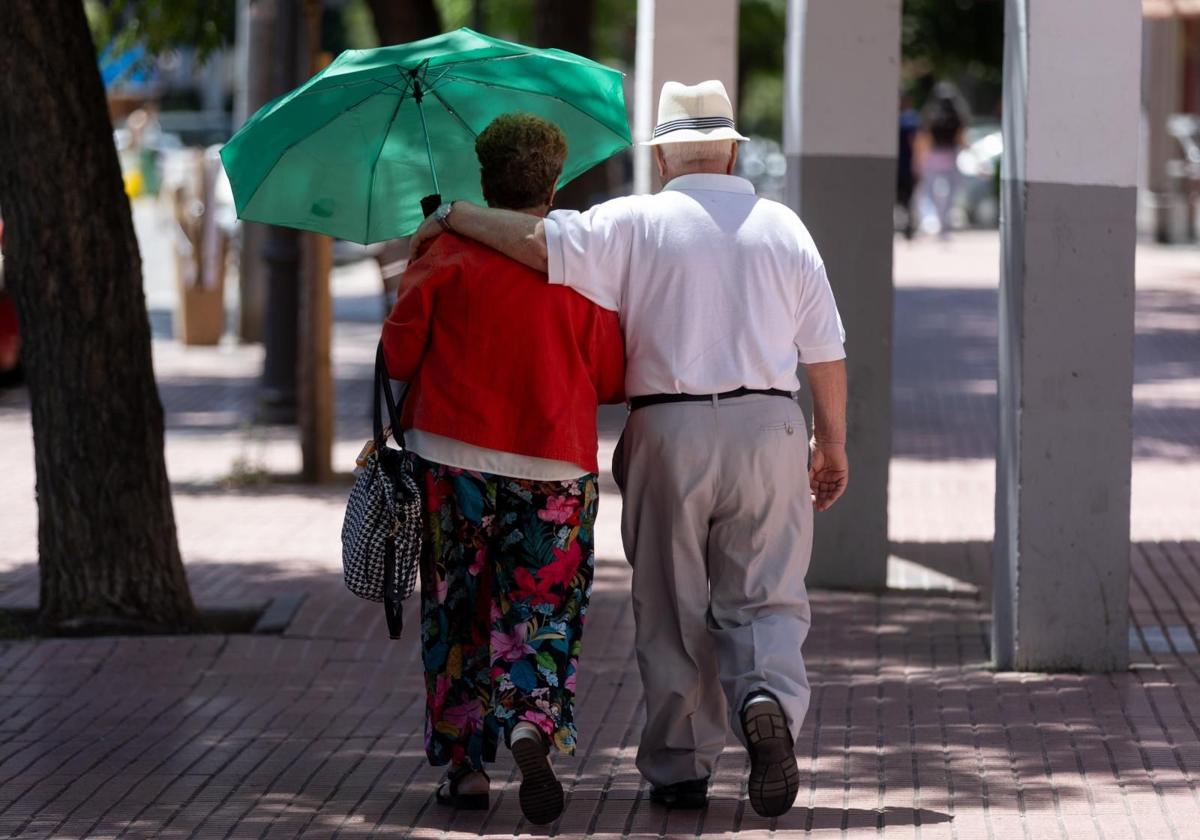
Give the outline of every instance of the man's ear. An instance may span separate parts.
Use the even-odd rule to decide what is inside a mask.
[[[736,166],[738,157],[739,147],[737,142],[733,140],[732,145],[733,146],[726,173],[732,175]]]
[[[548,207],[552,207],[554,203],[557,193],[557,184],[552,186],[546,203]]]
[[[661,146],[652,146],[653,153],[660,179],[665,182],[666,180],[666,169],[665,158]]]

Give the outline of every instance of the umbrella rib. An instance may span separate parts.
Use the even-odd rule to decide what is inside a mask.
[[[364,234],[364,241],[369,240],[370,234],[371,211],[373,204],[373,196],[377,165],[392,129],[407,92],[407,84],[397,102],[376,154],[372,162],[370,178],[368,187],[366,216]]]
[[[371,84],[375,84],[404,93],[408,90],[409,83],[406,78],[402,86],[380,78],[368,78],[362,80],[329,85],[300,92],[296,98],[302,98],[307,96],[345,88],[356,87]],[[377,95],[383,92],[382,89],[377,89],[370,95]]]
[[[434,89],[428,90],[456,120],[471,134],[473,138],[477,138],[478,134],[452,106]]]
[[[432,66],[437,69],[449,68],[471,64],[490,62],[497,62],[536,56],[540,55],[538,53],[520,52],[512,54],[500,56],[488,56],[441,63]]]
[[[453,76],[442,77],[466,84],[472,84],[534,96],[551,99],[568,106],[609,131],[628,144],[629,139],[625,137],[608,125],[570,101],[552,94],[472,79]]]

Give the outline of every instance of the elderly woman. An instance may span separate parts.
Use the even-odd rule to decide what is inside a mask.
[[[488,808],[487,762],[494,761],[499,740],[507,742],[522,773],[520,801],[525,816],[533,823],[551,823],[563,810],[563,791],[549,764],[549,747],[573,755],[577,737],[572,705],[593,574],[593,529],[598,508],[596,406],[623,400],[624,350],[617,316],[563,287],[547,288],[544,277],[482,245],[453,235],[453,206],[442,205],[437,214],[449,231],[410,265],[382,337],[389,375],[411,383],[402,418],[427,499],[426,552],[422,575],[422,642],[426,681],[426,753],[432,766],[450,765],[436,796],[441,803],[460,808]],[[550,207],[567,149],[559,128],[530,114],[508,114],[495,119],[476,139],[483,191],[488,204],[543,217]]]

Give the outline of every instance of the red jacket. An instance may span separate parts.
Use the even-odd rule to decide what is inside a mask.
[[[424,254],[407,268],[395,308],[382,330],[385,358],[390,377],[412,383],[401,419],[406,426],[490,449],[574,463],[597,473],[597,404],[623,402],[624,350],[618,317],[562,286],[549,286],[544,276],[476,242],[447,234],[438,237]]]

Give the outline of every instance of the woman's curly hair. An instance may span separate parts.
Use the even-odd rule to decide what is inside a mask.
[[[481,169],[481,181],[484,196],[489,205],[518,210],[546,203],[561,172],[567,153],[566,140],[561,130],[553,123],[528,113],[508,113],[495,118],[477,138],[475,146]]]

